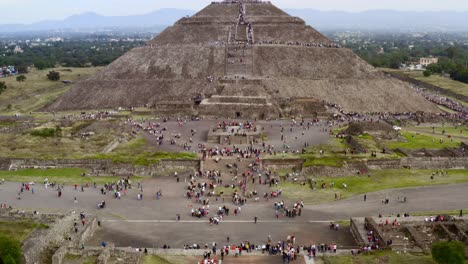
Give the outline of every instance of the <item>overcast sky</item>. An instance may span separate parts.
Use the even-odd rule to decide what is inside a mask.
[[[202,8],[211,2],[211,0],[99,0],[0,0],[1,20],[0,24],[21,23],[31,23],[43,20],[56,19],[62,19],[72,15],[87,12],[94,12],[104,15],[125,15],[142,14],[163,8],[177,8],[197,10]],[[321,10],[334,10],[356,12],[377,9],[385,9],[409,11],[468,11],[468,0],[272,0],[274,4],[282,8],[311,8]]]

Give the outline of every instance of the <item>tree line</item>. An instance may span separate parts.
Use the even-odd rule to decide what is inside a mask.
[[[0,66],[13,65],[17,67],[19,73],[25,73],[28,67],[33,66],[39,69],[53,68],[59,65],[66,67],[77,67],[100,66],[106,66],[129,50],[144,43],[137,41],[133,42],[123,41],[94,41],[76,40],[74,41],[54,42],[43,45],[32,46],[28,44],[18,45],[24,51],[21,53],[13,53],[12,51],[16,45],[0,47],[0,54],[5,56],[0,56]]]

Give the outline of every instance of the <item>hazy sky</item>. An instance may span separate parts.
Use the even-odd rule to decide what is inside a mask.
[[[71,15],[87,12],[95,12],[104,15],[126,15],[147,13],[162,8],[179,8],[197,10],[209,4],[211,0],[127,0],[0,0],[1,20],[0,24],[19,23],[29,23],[51,19],[62,19]],[[272,2],[276,5],[283,8],[312,8],[322,10],[335,10],[355,12],[374,9],[386,9],[410,11],[438,11],[442,10],[461,11],[468,11],[468,0],[355,0],[273,0]]]

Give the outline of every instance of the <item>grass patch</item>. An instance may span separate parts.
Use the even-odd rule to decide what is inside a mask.
[[[388,72],[394,72],[405,75],[409,77],[429,84],[434,85],[439,87],[453,92],[459,94],[463,95],[468,96],[468,84],[456,81],[442,76],[437,74],[434,74],[428,77],[424,77],[422,71],[407,71],[387,69],[380,69]]]
[[[443,215],[458,216],[460,212],[460,210],[448,210],[446,211],[439,211],[413,212],[412,211],[411,216],[426,216],[439,215]],[[468,209],[464,209],[462,210],[464,215],[468,214]]]
[[[349,220],[342,220],[334,222],[340,225],[340,227],[350,227],[351,225],[351,221]]]
[[[375,252],[367,253],[356,256],[332,256],[328,258],[324,256],[324,263],[327,264],[372,264],[376,263],[383,264],[437,264],[433,261],[431,256],[421,255],[403,254],[395,252],[389,251],[377,251]]]
[[[8,222],[4,221],[0,221],[0,234],[13,239],[21,242],[22,241],[36,228],[46,228],[46,225],[42,225],[38,223],[31,221],[10,221]]]
[[[234,192],[239,191],[238,188],[230,188],[220,187],[221,186],[217,187],[215,192],[216,192],[217,195],[222,195],[224,197],[232,197],[232,196]]]
[[[46,123],[42,129],[35,129],[22,133],[0,133],[0,157],[5,158],[27,158],[48,160],[53,159],[85,159],[91,155],[101,152],[103,148],[111,142],[117,137],[125,134],[119,126],[109,121],[96,121],[100,130],[95,130],[95,135],[88,139],[83,139],[79,137],[71,136],[70,132],[73,128],[73,125],[57,129],[56,127],[61,124],[57,122],[50,122]],[[61,135],[59,137],[54,135]],[[81,122],[75,122],[78,124]]]
[[[346,150],[351,148],[346,143],[344,139],[333,137],[330,138],[328,143],[308,148],[306,154],[290,155],[290,157],[302,158],[306,160],[304,164],[305,167],[314,166],[319,166],[342,167],[346,161],[346,163],[350,163],[362,161],[364,159],[397,159],[401,157],[396,153],[387,153],[385,154],[381,153],[381,148],[376,140],[370,135],[366,134],[354,137],[369,153],[357,154],[345,154]],[[370,153],[375,150],[377,153],[377,157],[372,157]],[[320,150],[325,152],[320,156]]]
[[[458,113],[457,112],[451,109],[441,105],[437,105],[438,108],[443,111],[447,113],[454,114]]]
[[[404,128],[409,131],[422,133],[426,134],[430,136],[439,136],[447,138],[449,136],[461,138],[468,139],[468,127],[466,126],[452,126],[444,127],[446,126],[438,127],[426,127],[422,127],[418,126],[416,127],[412,127]],[[444,135],[443,131],[445,131]]]
[[[404,74],[408,76],[417,80],[437,86],[446,89],[455,93],[463,95],[468,96],[468,84],[460,82],[435,74],[434,74],[429,77],[424,77],[421,71],[413,71],[411,72],[405,72]]]
[[[65,168],[61,169],[25,169],[14,171],[0,171],[0,178],[5,179],[5,181],[18,182],[34,182],[37,184],[41,184],[45,178],[48,178],[49,182],[54,182],[62,184],[84,184],[89,183],[91,184],[95,182],[98,184],[102,184],[111,182],[115,182],[121,177],[107,176],[94,177],[86,176],[80,176],[84,173],[88,173],[88,170],[81,169],[77,168]],[[131,179],[138,181],[141,177],[134,177]]]
[[[8,121],[0,121],[0,127],[10,127],[16,125],[16,122]]]
[[[305,167],[316,166],[322,166],[339,167],[343,166],[344,160],[343,158],[339,157],[334,157],[330,156],[330,157],[309,158],[307,158],[304,164]]]
[[[341,199],[349,198],[355,196],[382,190],[390,189],[436,185],[463,183],[468,182],[468,170],[449,170],[448,176],[435,176],[434,180],[429,179],[435,170],[376,170],[370,172],[371,178],[366,175],[360,176],[354,176],[334,178],[330,177],[320,178],[313,179],[318,183],[313,191],[309,184],[303,185],[287,182],[280,183],[279,188],[282,188],[284,195],[293,200],[302,200],[308,204],[314,204],[333,201],[335,198],[335,194],[341,195]],[[326,183],[329,188],[323,189],[321,188],[322,183]],[[343,183],[347,184],[347,190],[343,189]],[[334,187],[331,187],[331,183],[334,183]]]
[[[43,107],[56,99],[73,86],[65,84],[60,81],[54,82],[47,79],[46,74],[51,70],[59,71],[61,75],[61,80],[69,80],[75,82],[82,79],[85,79],[97,72],[102,67],[90,67],[88,68],[72,68],[72,71],[65,71],[59,68],[55,69],[39,70],[33,69],[30,73],[26,74],[27,80],[23,82],[17,82],[15,76],[3,78],[1,80],[6,82],[8,89],[4,92],[0,98],[0,114],[5,114],[9,115],[17,113],[27,113],[35,111]],[[11,110],[6,106],[12,105]]]
[[[446,136],[431,135],[414,132],[404,131],[406,132],[402,132],[402,136],[405,138],[406,142],[391,142],[387,143],[387,146],[392,149],[400,148],[405,149],[434,149],[453,148],[459,146],[461,142],[459,139],[451,139]],[[442,143],[439,141],[442,140]]]
[[[60,136],[60,133],[61,131],[59,127],[55,128],[47,128],[35,129],[30,132],[30,133],[32,136],[48,138],[46,137],[53,137]]]
[[[66,255],[65,255],[63,263],[67,263],[86,264],[95,264],[97,260],[98,257],[96,256],[86,256],[72,255],[68,254]]]
[[[162,160],[174,160],[187,159],[191,160],[199,158],[195,153],[181,152],[177,153],[169,152],[154,152],[152,147],[147,144],[146,139],[142,138],[135,138],[128,142],[117,147],[113,152],[104,154],[98,154],[91,157],[91,158],[96,159],[109,159],[116,163],[131,163],[135,165],[143,166],[147,166],[152,164],[156,164]]]
[[[177,264],[180,262],[174,262],[170,261],[163,257],[155,255],[145,255],[142,259],[142,264]]]
[[[118,163],[129,163],[135,165],[145,166],[155,164],[164,159],[173,160],[187,159],[194,160],[198,158],[195,153],[185,152],[176,153],[168,152],[155,152],[153,147],[143,138],[135,138],[126,143],[121,144],[110,153],[101,153],[104,148],[116,138],[124,136],[126,132],[121,130],[120,126],[109,121],[95,121],[100,123],[94,125],[99,128],[94,130],[96,134],[88,139],[71,136],[72,132],[77,127],[73,126],[65,128],[61,131],[62,137],[49,137],[49,134],[41,134],[41,136],[33,136],[29,133],[18,134],[8,133],[0,134],[0,158],[27,158],[44,160],[65,159],[108,159]],[[81,122],[77,122],[76,126],[81,127],[85,125]]]

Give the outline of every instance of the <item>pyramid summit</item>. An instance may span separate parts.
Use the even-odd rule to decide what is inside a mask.
[[[195,15],[182,18],[143,46],[131,50],[94,76],[79,83],[48,107],[50,111],[148,106],[163,114],[185,114],[214,116],[271,118],[295,115],[312,116],[328,111],[326,105],[336,105],[346,112],[438,112],[437,108],[412,89],[408,84],[387,76],[370,65],[356,55],[349,49],[341,47],[308,25],[298,17],[292,17],[268,1],[243,1],[213,2]]]

